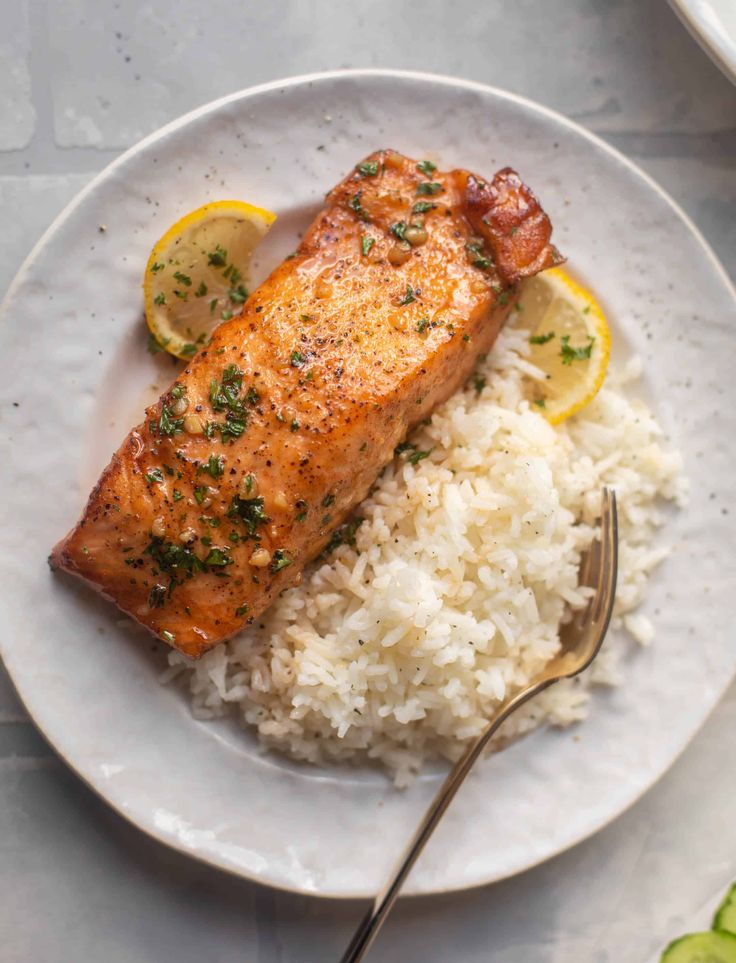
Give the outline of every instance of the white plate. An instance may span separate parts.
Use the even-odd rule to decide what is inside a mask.
[[[607,146],[567,120],[520,98],[479,85],[424,75],[365,71],[312,76],[252,89],[198,110],[145,140],[102,173],[60,217],[30,256],[7,296],[0,333],[3,490],[1,508],[2,655],[26,705],[42,731],[80,776],[140,829],[199,859],[274,886],[337,897],[374,892],[437,784],[439,773],[427,773],[407,792],[397,792],[381,774],[366,770],[305,768],[258,752],[253,740],[233,725],[195,723],[181,692],[156,682],[163,660],[146,635],[79,583],[50,573],[45,562],[50,547],[72,525],[97,474],[140,410],[152,382],[171,376],[171,362],[146,355],[141,320],[141,272],[152,242],[182,213],[215,197],[243,197],[279,212],[280,218],[261,255],[261,273],[288,252],[330,186],[367,152],[383,145],[487,173],[511,163],[538,192],[555,225],[555,240],[611,313],[618,353],[639,352],[647,362],[644,390],[685,455],[693,485],[692,506],[677,516],[665,534],[676,550],[654,581],[647,608],[658,629],[657,643],[627,660],[625,688],[596,695],[588,723],[572,731],[540,731],[477,767],[409,881],[410,893],[452,890],[502,878],[545,859],[594,832],[633,802],[663,773],[697,730],[733,675],[732,612],[736,593],[734,516],[722,513],[735,476],[734,294],[720,266],[690,222],[649,179]]]
[[[691,34],[711,58],[732,81],[736,84],[736,0],[670,0],[671,5]]]

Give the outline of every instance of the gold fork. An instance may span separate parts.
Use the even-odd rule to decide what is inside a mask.
[[[615,596],[618,552],[617,506],[614,491],[604,487],[602,494],[600,536],[583,556],[580,569],[580,584],[594,588],[594,592],[587,606],[577,612],[572,620],[560,630],[561,650],[528,686],[503,703],[491,719],[486,728],[455,765],[440,788],[385,886],[376,897],[342,958],[340,963],[358,963],[369,948],[395,902],[405,880],[438,823],[472,767],[502,723],[519,707],[561,679],[574,677],[589,666],[599,651],[610,621]]]

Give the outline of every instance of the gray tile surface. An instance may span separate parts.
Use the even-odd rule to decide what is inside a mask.
[[[30,65],[29,61],[30,37],[27,0],[3,6],[2,32],[0,36],[0,117],[0,151],[18,150],[27,147],[33,136],[35,127],[35,111],[32,100]]]
[[[465,0],[371,0],[362,4],[334,4],[321,0],[274,0],[269,4],[160,0],[159,4],[102,0],[29,1],[4,4],[0,54],[0,291],[4,290],[45,227],[85,182],[123,149],[183,111],[247,85],[312,70],[361,66],[407,67],[461,75],[514,90],[570,115],[621,148],[666,188],[702,230],[732,275],[736,275],[736,92],[692,41],[663,0],[494,0],[481,4]],[[29,722],[4,675],[0,674],[0,962],[5,963],[188,961],[304,963],[336,959],[361,906],[276,894],[197,865],[143,837],[114,814],[60,764]],[[400,906],[371,958],[389,963],[482,963],[644,963],[662,943],[692,921],[736,872],[736,823],[732,818],[734,781],[724,750],[736,738],[736,687],[732,689],[705,728],[667,777],[627,814],[586,844],[516,879],[460,896],[413,900]]]

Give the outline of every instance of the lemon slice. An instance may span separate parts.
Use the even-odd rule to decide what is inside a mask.
[[[530,351],[529,361],[546,375],[542,380],[528,379],[529,398],[551,424],[557,424],[580,410],[594,398],[604,381],[609,361],[611,337],[605,317],[596,299],[561,268],[553,268],[524,282],[520,291],[514,325],[529,331]]]
[[[204,205],[177,221],[154,246],[147,264],[143,280],[146,322],[157,345],[178,358],[189,359],[210,340],[212,332],[218,325],[241,311],[248,294],[250,258],[253,250],[274,222],[276,214],[237,200],[222,200]]]

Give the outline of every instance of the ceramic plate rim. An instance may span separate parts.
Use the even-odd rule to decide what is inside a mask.
[[[709,25],[705,24],[699,12],[689,0],[669,0],[671,6],[678,18],[696,42],[711,60],[732,83],[736,84],[736,39],[725,35],[725,42],[715,35]]]

